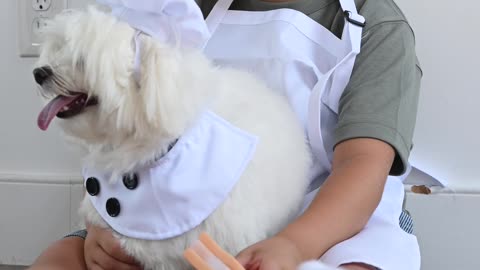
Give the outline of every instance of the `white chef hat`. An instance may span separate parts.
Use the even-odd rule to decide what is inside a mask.
[[[210,35],[209,31],[199,6],[194,0],[97,0],[97,2],[110,7],[113,15],[128,23],[134,28],[151,36],[159,40],[184,47],[197,48],[201,47]]]

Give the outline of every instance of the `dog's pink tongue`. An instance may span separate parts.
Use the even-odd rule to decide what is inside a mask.
[[[39,128],[43,130],[46,130],[53,119],[58,113],[61,109],[74,101],[78,98],[82,96],[82,94],[77,94],[79,95],[69,96],[64,96],[60,95],[55,98],[51,101],[43,108],[38,117],[37,122]]]

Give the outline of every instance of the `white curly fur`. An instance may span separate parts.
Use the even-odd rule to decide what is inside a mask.
[[[160,241],[149,241],[129,238],[116,234],[126,251],[142,262],[146,269],[171,270],[189,269],[182,257],[182,252],[203,231],[208,232],[223,247],[233,254],[250,245],[275,233],[296,215],[301,205],[308,182],[308,172],[311,162],[308,144],[301,125],[291,109],[285,97],[273,92],[250,74],[241,71],[216,67],[199,51],[182,49],[158,42],[147,36],[141,36],[141,78],[138,87],[133,76],[134,49],[132,43],[135,29],[93,6],[84,11],[70,11],[58,16],[52,21],[44,34],[45,38],[37,67],[50,65],[57,80],[44,82],[40,90],[48,102],[54,96],[71,91],[80,91],[99,98],[99,104],[88,108],[79,115],[72,118],[55,120],[69,140],[85,150],[85,162],[114,172],[112,179],[144,163],[165,152],[172,139],[181,135],[205,106],[233,124],[259,137],[259,144],[252,160],[227,200],[198,227],[181,236]],[[87,198],[82,202],[80,214],[89,222],[107,227]]]

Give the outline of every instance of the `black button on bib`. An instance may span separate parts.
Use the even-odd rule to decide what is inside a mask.
[[[126,188],[131,190],[135,189],[138,185],[138,178],[137,174],[128,174],[124,176],[123,177],[123,182]]]
[[[86,188],[87,192],[92,196],[95,196],[99,194],[100,190],[100,184],[98,180],[94,177],[89,177],[86,181]]]
[[[115,198],[111,198],[107,200],[106,205],[106,210],[108,214],[112,217],[115,217],[119,215],[121,209],[119,201]]]

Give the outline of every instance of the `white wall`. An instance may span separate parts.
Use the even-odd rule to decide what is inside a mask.
[[[54,127],[48,132],[41,132],[36,126],[36,118],[41,109],[41,105],[35,91],[36,87],[32,77],[32,68],[35,58],[19,58],[17,50],[17,0],[4,0],[0,13],[0,31],[2,38],[0,45],[0,168],[0,264],[30,264],[47,244],[75,228],[78,223],[76,211],[82,192],[82,186],[70,182],[81,182],[78,171],[78,157],[66,147]],[[70,0],[70,7],[84,6],[89,0]]]
[[[36,118],[41,109],[40,100],[36,93],[36,87],[33,80],[32,68],[35,58],[19,58],[17,48],[17,9],[16,0],[6,0],[0,11],[0,33],[2,33],[2,41],[0,45],[0,84],[3,88],[0,95],[0,181],[4,180],[21,179],[31,181],[44,180],[46,179],[63,182],[73,179],[79,180],[78,165],[79,157],[64,144],[54,125],[46,132],[40,131],[36,124]],[[69,0],[69,7],[75,8],[85,5],[94,0]]]
[[[480,191],[480,179],[478,175],[478,165],[480,149],[480,105],[480,76],[479,71],[480,55],[478,51],[480,47],[480,23],[477,11],[480,10],[480,2],[475,0],[466,0],[454,2],[445,0],[396,0],[408,18],[416,33],[417,50],[424,73],[423,85],[421,93],[418,119],[414,141],[415,145],[412,154],[411,161],[436,177],[448,181],[452,189],[465,192]]]
[[[36,87],[33,82],[32,71],[33,58],[18,58],[16,37],[17,21],[16,0],[6,0],[0,12],[0,33],[2,33],[2,41],[0,45],[0,58],[2,63],[0,67],[0,84],[3,88],[0,92],[0,138],[0,179],[6,180],[6,175],[12,175],[16,178],[40,179],[39,175],[48,175],[52,176],[76,174],[78,170],[77,159],[72,152],[67,150],[54,128],[45,133],[40,131],[36,125],[36,118],[41,109],[41,105],[35,91]]]
[[[479,260],[480,249],[479,245],[480,241],[480,217],[479,213],[480,197],[478,194],[438,194],[433,196],[429,196],[413,194],[408,194],[406,206],[414,218],[414,231],[419,241],[422,259],[422,263],[421,270],[476,270],[480,269],[480,258]]]
[[[456,3],[444,0],[397,0],[415,29],[419,56],[425,73],[412,158],[414,164],[439,178],[447,180],[452,188],[460,193],[428,196],[409,195],[408,206],[414,215],[424,258],[422,270],[479,269],[478,251],[480,219],[480,180],[476,173],[480,143],[477,138],[480,132],[477,118],[480,114],[480,106],[475,105],[480,101],[478,66],[480,56],[474,51],[480,47],[480,31],[476,28],[480,23],[476,10],[480,10],[480,2],[466,0]],[[76,227],[76,210],[82,191],[78,167],[78,157],[65,146],[54,125],[46,132],[41,132],[36,126],[36,117],[41,108],[31,73],[31,66],[35,59],[18,58],[16,46],[16,0],[3,0],[4,4],[0,10],[0,32],[3,38],[0,44],[0,106],[0,264],[29,264],[46,245]],[[70,6],[79,7],[92,0],[69,0]]]

